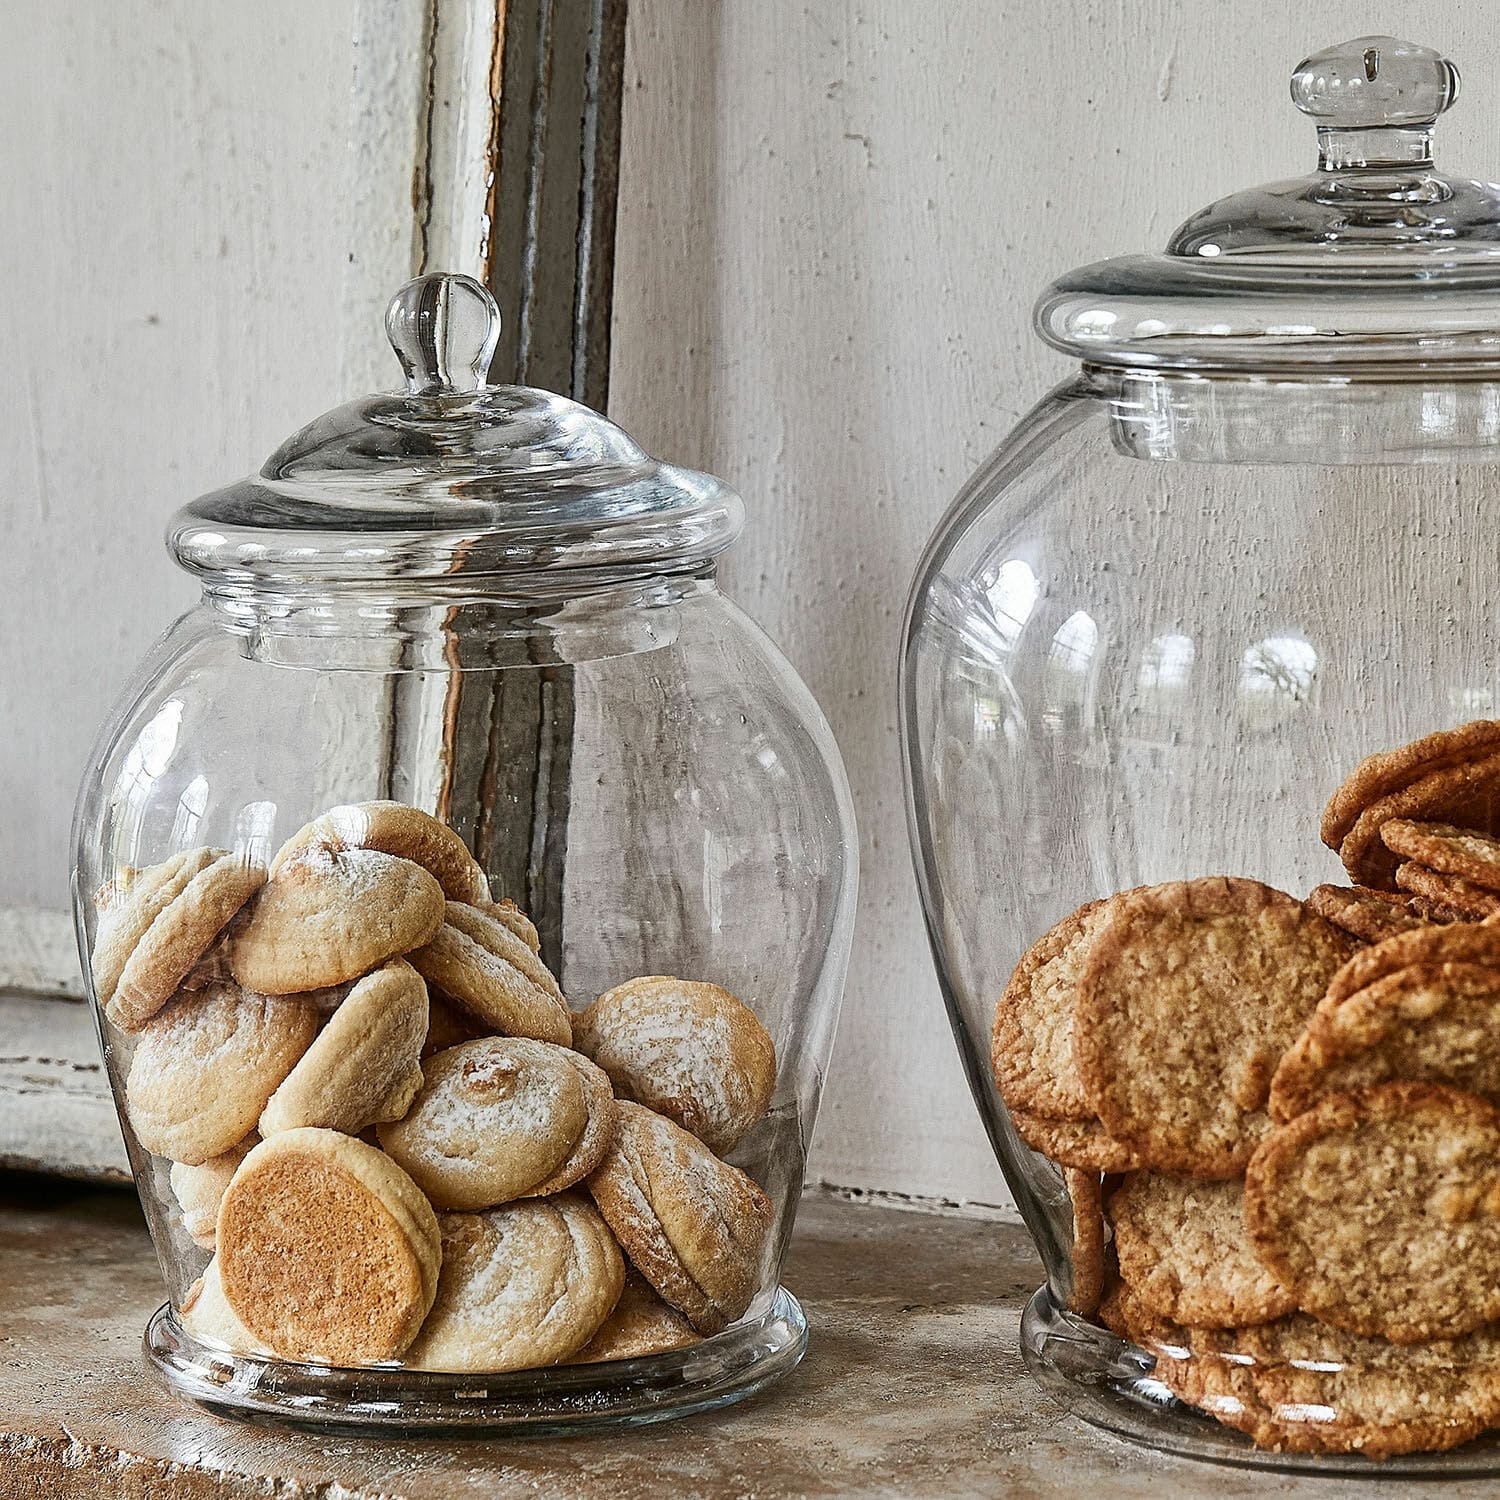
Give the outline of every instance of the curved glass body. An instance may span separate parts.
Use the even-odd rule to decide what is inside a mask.
[[[136,1040],[99,1015],[103,1046],[141,1196],[171,1300],[150,1331],[149,1354],[177,1388],[233,1416],[379,1427],[564,1427],[578,1423],[647,1421],[739,1397],[796,1361],[806,1335],[799,1311],[778,1285],[847,965],[857,879],[857,848],[847,783],[827,724],[788,664],[762,632],[716,590],[710,565],[687,575],[640,578],[559,598],[502,596],[497,580],[450,578],[271,590],[211,580],[202,602],[160,639],[104,728],[77,810],[74,885],[85,970],[98,932],[94,893],[127,868],[154,865],[183,849],[215,845],[264,864],[291,833],[332,805],[390,798],[437,813],[454,825],[485,866],[494,899],[556,914],[542,949],[574,1009],[635,974],[667,974],[713,981],[748,1003],[776,1043],[777,1075],[769,1112],[727,1156],[766,1189],[775,1211],[750,1309],[728,1330],[686,1350],[595,1366],[542,1369],[487,1378],[406,1371],[395,1364],[352,1372],[237,1354],[193,1339],[176,1315],[210,1254],[187,1236],[165,1160],[141,1149],[124,1111],[124,1086]]]
[[[1490,516],[1500,474],[1500,379],[1449,379],[1433,372],[1383,380],[1351,371],[1308,379],[1124,371],[1084,371],[1037,406],[959,496],[924,554],[911,600],[902,656],[901,709],[912,837],[935,962],[969,1080],[1007,1181],[1046,1267],[1047,1283],[1028,1311],[1022,1337],[1031,1365],[1089,1419],[1177,1451],[1270,1464],[1367,1465],[1368,1459],[1267,1453],[1176,1402],[1152,1376],[1153,1356],[1068,1313],[1074,1221],[1062,1173],[1018,1138],[991,1074],[990,1041],[995,1008],[1019,957],[1047,928],[1087,901],[1144,884],[1223,874],[1249,876],[1298,895],[1344,874],[1319,839],[1319,816],[1330,793],[1366,753],[1497,712],[1500,678],[1490,605],[1500,581]],[[1495,1452],[1481,1445],[1392,1465],[1494,1467]],[[1347,1417],[1332,1398],[1327,1421]]]

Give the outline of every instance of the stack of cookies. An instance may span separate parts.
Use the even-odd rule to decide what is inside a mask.
[[[347,1366],[394,1362],[425,1370],[491,1372],[636,1357],[690,1345],[743,1315],[762,1280],[773,1207],[758,1184],[723,1158],[766,1113],[777,1077],[774,1043],[749,1007],[716,985],[657,976],[626,980],[576,1015],[540,955],[537,930],[513,903],[493,900],[485,874],[454,831],[409,805],[377,802],[333,808],[294,835],[265,869],[227,850],[193,849],[149,869],[126,869],[101,890],[91,972],[111,1044],[128,1061],[124,1113],[140,1147],[167,1161],[184,1234],[212,1256],[178,1311],[192,1335],[238,1352]]]
[[[1173,1394],[1273,1449],[1384,1455],[1451,1448],[1500,1423],[1500,836],[1500,721],[1482,721],[1367,758],[1332,797],[1321,830],[1356,883],[1318,888],[1305,902],[1254,881],[1217,876],[1126,891],[1085,906],[1042,936],[1022,958],[997,1008],[991,1045],[995,1078],[1019,1138],[1057,1164],[1074,1223],[1070,1308],[1155,1355],[1154,1377]]]

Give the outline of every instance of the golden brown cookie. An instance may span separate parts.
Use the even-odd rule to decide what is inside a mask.
[[[1296,1296],[1299,1307],[1336,1327],[1405,1343],[1458,1336],[1500,1316],[1500,1111],[1484,1099],[1455,1089],[1427,1083],[1387,1083],[1326,1098],[1272,1134],[1255,1154],[1247,1171],[1245,1213],[1251,1240],[1262,1263]]]
[[[373,801],[334,807],[300,829],[278,851],[269,870],[273,879],[284,864],[320,845],[332,850],[369,849],[406,859],[424,868],[438,881],[446,897],[466,902],[488,900],[490,892],[486,876],[459,835],[445,824],[414,807],[393,801]]]
[[[590,1193],[627,1255],[665,1301],[683,1313],[701,1334],[717,1333],[747,1310],[758,1285],[774,1210],[764,1191],[746,1174],[716,1158],[696,1136],[642,1106],[622,1100],[616,1133],[600,1167],[587,1179]]]
[[[423,1061],[437,1053],[488,1034],[483,1027],[459,1007],[448,1002],[437,993],[429,992],[428,999],[429,1012],[428,1032],[423,1044],[421,1055]]]
[[[1376,888],[1394,889],[1395,871],[1401,860],[1382,843],[1381,828],[1392,819],[1443,822],[1483,833],[1500,832],[1500,754],[1492,748],[1482,757],[1435,770],[1399,790],[1366,806],[1338,848],[1341,860],[1354,882]]]
[[[341,984],[430,941],[442,925],[444,901],[438,882],[428,871],[411,861],[379,851],[359,848],[334,851],[317,843],[280,865],[231,943],[231,965],[238,982],[263,993],[288,994]]]
[[[1432,927],[1397,935],[1358,952],[1334,974],[1319,1010],[1328,1010],[1374,982],[1409,966],[1439,964],[1451,962],[1485,964],[1500,967],[1500,926],[1460,924]]]
[[[137,1031],[169,1001],[235,915],[264,883],[266,873],[260,866],[247,863],[241,855],[222,851],[196,851],[179,869],[179,874],[195,866],[204,852],[215,855],[178,888],[176,878],[159,881],[137,880],[127,901],[135,915],[155,907],[155,916],[128,954],[104,1009],[112,1023],[124,1031]],[[110,940],[111,954],[126,928],[134,929],[134,920],[125,919]],[[156,902],[170,891],[176,892],[158,906]],[[149,883],[149,895],[141,892]]]
[[[538,931],[525,912],[511,900],[505,899],[499,902],[481,900],[475,903],[479,909],[494,917],[507,927],[529,947],[534,954],[540,954],[540,937]]]
[[[1416,895],[1408,897],[1408,905],[1413,912],[1430,923],[1441,925],[1472,922],[1477,920],[1467,913],[1449,906],[1445,903]]]
[[[423,1083],[420,1053],[429,1026],[426,985],[410,964],[394,959],[356,983],[290,1073],[271,1096],[259,1120],[262,1137],[302,1126],[318,1126],[356,1135],[373,1124],[401,1119]]]
[[[126,1083],[126,1115],[143,1149],[176,1162],[197,1166],[230,1150],[254,1130],[265,1104],[309,1046],[317,1030],[316,1010],[296,998],[265,996],[231,984],[179,996],[146,1023],[132,1059]]]
[[[221,1203],[217,1228],[219,1265],[226,1301],[253,1336],[284,1357],[354,1366],[396,1358],[410,1345],[434,1301],[441,1258],[440,1229],[430,1204],[399,1166],[374,1147],[339,1132],[304,1127],[283,1132],[255,1147],[236,1173]]]
[[[1020,1110],[1009,1110],[1009,1116],[1017,1134],[1026,1145],[1062,1166],[1108,1173],[1124,1172],[1144,1165],[1141,1155],[1133,1148],[1109,1136],[1099,1120],[1079,1121],[1060,1120]]]
[[[184,851],[155,866],[139,869],[127,866],[99,890],[94,899],[100,913],[91,960],[91,968],[96,996],[107,1012],[127,960],[163,909],[180,895],[192,878],[224,855],[225,851],[204,847]]]
[[[772,1039],[747,1005],[717,985],[659,976],[635,978],[606,992],[573,1020],[574,1045],[603,1069],[618,1093],[672,1119],[702,1139],[716,1154],[726,1154],[765,1113],[776,1083],[776,1056]]]
[[[1305,1033],[1284,1057],[1273,1080],[1270,1107],[1272,1118],[1282,1124],[1307,1110],[1323,1096],[1394,1080],[1448,1084],[1500,1103],[1500,1049],[1493,1040],[1500,1035],[1500,966],[1449,963],[1408,966],[1372,983],[1332,1007],[1316,1011]]]
[[[411,954],[410,961],[430,984],[480,1022],[505,1035],[527,1037],[567,1047],[573,1042],[569,1008],[554,977],[528,945],[500,918],[482,908],[450,901],[439,931],[428,944]]]
[[[681,1314],[660,1299],[645,1279],[632,1267],[627,1266],[623,1290],[614,1309],[591,1340],[566,1362],[574,1364],[596,1363],[644,1357],[701,1343],[701,1337]]]
[[[1097,1309],[1103,1290],[1105,1267],[1105,1237],[1101,1175],[1097,1172],[1065,1167],[1063,1174],[1072,1212],[1071,1270],[1072,1280],[1067,1309],[1078,1315],[1089,1316]]]
[[[1118,899],[1096,934],[1079,985],[1074,1052],[1087,1095],[1106,1130],[1158,1170],[1209,1178],[1236,1177],[1271,1124],[1264,1108],[1276,1063],[1301,1032],[1331,978],[1353,949],[1354,941],[1293,898],[1258,882],[1214,877],[1147,888]]]
[[[1407,860],[1397,867],[1395,878],[1397,886],[1414,897],[1420,897],[1432,909],[1445,909],[1458,913],[1463,920],[1480,921],[1500,911],[1500,895],[1462,877],[1444,874]]]
[[[624,1264],[614,1238],[592,1204],[579,1194],[566,1193],[546,1199],[513,1203],[479,1214],[455,1213],[441,1216],[443,1261],[436,1302],[405,1362],[415,1369],[497,1373],[544,1366],[567,1360],[594,1337],[619,1300],[624,1281]]]
[[[1364,942],[1377,943],[1402,932],[1416,930],[1432,925],[1428,918],[1410,908],[1404,896],[1357,887],[1344,887],[1325,884],[1314,888],[1307,897],[1307,905],[1326,920]]]
[[[1181,1324],[1205,1327],[1242,1327],[1281,1317],[1296,1308],[1295,1298],[1261,1265],[1249,1241],[1243,1210],[1244,1190],[1241,1180],[1202,1181],[1150,1171],[1131,1173],[1108,1200],[1107,1213],[1112,1226],[1121,1279],[1147,1311]]]
[[[1047,931],[1021,958],[996,1008],[991,1039],[991,1061],[997,1087],[1009,1107],[1060,1119],[1086,1121],[1094,1116],[1075,1066],[1073,1039],[1077,982],[1107,903],[1096,901],[1083,906]]]
[[[170,1183],[180,1208],[183,1227],[193,1241],[201,1247],[213,1250],[216,1240],[216,1218],[222,1196],[240,1163],[257,1142],[258,1137],[252,1134],[225,1152],[198,1165],[176,1162],[171,1166]]]
[[[1492,749],[1500,748],[1500,720],[1481,720],[1428,735],[1407,745],[1366,756],[1335,792],[1324,811],[1320,833],[1325,845],[1336,852],[1365,809],[1375,802],[1405,788],[1426,775],[1482,757]]]
[[[476,1210],[521,1198],[558,1192],[582,1179],[601,1162],[614,1129],[616,1108],[607,1078],[595,1065],[571,1050],[529,1038],[487,1037],[464,1043],[427,1060],[424,1083],[404,1118],[379,1128],[380,1143],[441,1209]]]
[[[184,1330],[199,1341],[238,1353],[264,1357],[273,1352],[253,1336],[230,1307],[224,1296],[217,1259],[211,1259],[203,1274],[190,1288],[179,1309],[179,1320]]]
[[[1403,859],[1473,883],[1492,891],[1500,892],[1500,840],[1483,833],[1449,824],[1395,819],[1381,825],[1381,838],[1389,850]]]

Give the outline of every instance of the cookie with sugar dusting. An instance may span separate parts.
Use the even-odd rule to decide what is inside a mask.
[[[398,856],[366,848],[333,849],[317,843],[280,864],[231,942],[230,962],[236,979],[246,987],[270,994],[289,994],[342,984],[429,942],[443,925],[444,899],[438,881],[422,866]]]
[[[311,1044],[318,1027],[316,1009],[296,998],[264,995],[230,984],[180,996],[145,1023],[127,1074],[125,1113],[143,1149],[176,1162],[197,1166],[232,1149],[254,1130],[268,1100]]]
[[[107,912],[95,950],[95,980],[105,1014],[121,1031],[138,1032],[174,995],[236,915],[265,882],[264,869],[232,851],[196,850],[157,870],[142,872],[132,884],[117,917]],[[128,953],[114,972],[125,943],[133,937]]]
[[[571,1012],[556,980],[543,962],[507,920],[482,907],[448,901],[437,934],[410,955],[410,961],[435,990],[467,1012],[479,1023],[505,1035],[528,1037],[566,1047],[572,1044]]]
[[[199,1341],[237,1353],[263,1357],[273,1353],[248,1330],[228,1303],[224,1295],[217,1257],[209,1262],[202,1276],[193,1283],[178,1309],[179,1319],[184,1330]]]
[[[625,1279],[624,1263],[614,1238],[592,1204],[578,1193],[564,1193],[550,1198],[512,1203],[480,1213],[454,1213],[441,1215],[442,1263],[436,1300],[418,1338],[405,1357],[409,1367],[433,1371],[498,1372],[546,1366],[570,1359],[597,1334],[619,1300]]]
[[[259,1139],[253,1133],[228,1150],[197,1165],[175,1162],[170,1171],[170,1184],[179,1205],[183,1228],[198,1246],[212,1250],[216,1243],[216,1222],[219,1204],[235,1171]]]
[[[490,893],[487,877],[459,835],[441,821],[415,807],[394,801],[379,800],[333,807],[293,834],[276,854],[269,869],[273,879],[283,865],[319,845],[335,851],[362,848],[382,852],[415,862],[434,876],[448,899],[464,901],[488,901]]]
[[[627,1264],[624,1287],[614,1309],[590,1341],[570,1357],[567,1363],[580,1364],[639,1358],[691,1346],[701,1342],[701,1337],[685,1317],[662,1300],[637,1270]]]
[[[557,1193],[579,1181],[601,1162],[615,1128],[616,1106],[606,1075],[584,1057],[565,1048],[528,1038],[488,1037],[465,1043],[431,1057],[424,1066],[425,1081],[403,1118],[379,1127],[380,1143],[439,1208],[472,1211],[522,1198]]]
[[[726,1154],[766,1112],[775,1086],[777,1066],[773,1040],[749,1006],[718,985],[650,975],[630,980],[604,993],[573,1021],[575,1046],[603,1069],[619,1094],[669,1117],[704,1141],[715,1154]]]
[[[258,1124],[262,1137],[301,1126],[320,1126],[356,1135],[374,1124],[401,1119],[423,1083],[420,1055],[428,1029],[428,1000],[425,984],[413,968],[397,958],[357,982],[265,1106]]]
[[[747,1174],[715,1157],[695,1135],[641,1105],[621,1100],[616,1133],[601,1164],[587,1180],[590,1193],[627,1255],[665,1302],[683,1313],[700,1333],[714,1334],[745,1313],[757,1288],[774,1213],[768,1196]]]

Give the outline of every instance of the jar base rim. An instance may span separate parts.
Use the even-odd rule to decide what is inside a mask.
[[[143,1336],[147,1367],[173,1392],[214,1415],[247,1423],[361,1436],[553,1436],[647,1425],[725,1406],[751,1396],[794,1368],[806,1350],[809,1326],[798,1300],[779,1286],[760,1313],[696,1345],[640,1358],[493,1374],[414,1371],[397,1366],[346,1369],[245,1356],[206,1344],[184,1331],[169,1302],[153,1313]]]
[[[1412,1453],[1379,1460],[1354,1453],[1305,1454],[1258,1448],[1245,1436],[1175,1398],[1166,1386],[1152,1377],[1154,1356],[1063,1310],[1043,1285],[1028,1300],[1021,1319],[1020,1349],[1026,1368],[1046,1393],[1077,1417],[1106,1432],[1160,1452],[1217,1464],[1273,1471],[1367,1476],[1500,1476],[1500,1431],[1491,1432],[1461,1447],[1439,1452]]]

